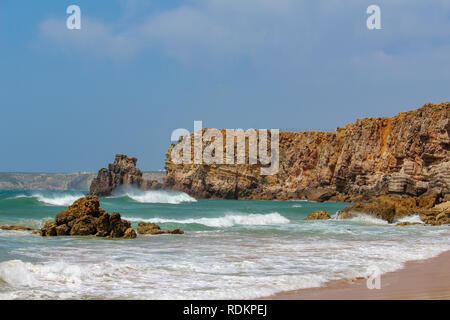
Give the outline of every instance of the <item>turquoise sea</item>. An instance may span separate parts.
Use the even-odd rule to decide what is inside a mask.
[[[420,225],[405,227],[397,227],[367,216],[360,216],[351,220],[305,221],[305,217],[313,211],[326,210],[333,215],[347,203],[318,203],[303,201],[263,201],[197,200],[183,193],[160,191],[146,191],[128,190],[109,198],[101,198],[101,206],[109,212],[118,211],[136,227],[138,221],[151,221],[160,224],[163,229],[178,228],[185,230],[185,235],[146,235],[130,240],[111,240],[87,237],[56,237],[44,238],[26,231],[0,231],[0,299],[214,299],[257,298],[283,291],[322,286],[328,281],[369,275],[374,266],[384,273],[401,268],[406,261],[429,258],[450,249],[450,230],[449,226],[433,227]],[[38,228],[82,195],[84,191],[20,191],[2,190],[0,194],[0,223],[18,224]],[[415,214],[403,220],[420,221]]]

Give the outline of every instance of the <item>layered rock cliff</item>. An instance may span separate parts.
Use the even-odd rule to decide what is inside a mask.
[[[450,159],[449,155],[450,141],[450,102],[438,104],[428,103],[415,110],[400,113],[393,117],[364,118],[337,129],[333,132],[280,132],[279,145],[279,172],[273,175],[265,176],[260,175],[261,164],[248,164],[248,154],[246,164],[176,164],[172,161],[171,154],[175,144],[171,145],[167,151],[165,166],[167,173],[165,183],[165,187],[186,192],[196,197],[209,198],[248,199],[297,199],[350,201],[361,200],[375,196],[392,194],[418,196],[432,189],[441,193],[444,200],[450,200]],[[203,142],[203,149],[208,145]]]
[[[90,193],[99,196],[111,196],[114,190],[115,189],[123,185],[132,186],[143,190],[158,189],[162,187],[162,184],[156,180],[150,180],[144,179],[142,171],[136,167],[137,162],[137,158],[128,156],[121,154],[117,154],[113,163],[109,164],[108,168],[103,168],[99,170],[97,177],[94,178],[90,186]]]

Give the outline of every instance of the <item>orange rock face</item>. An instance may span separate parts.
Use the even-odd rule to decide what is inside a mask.
[[[175,145],[169,147],[166,157],[166,175],[165,186],[169,188],[184,191],[196,197],[207,198],[244,199],[296,199],[352,201],[382,195],[392,194],[418,196],[432,189],[442,193],[444,199],[450,200],[450,160],[449,156],[450,138],[450,102],[438,104],[426,104],[418,109],[402,113],[390,118],[384,117],[360,119],[332,132],[280,132],[279,146],[280,165],[278,173],[268,176],[261,176],[260,171],[261,164],[234,164],[230,165],[174,164],[171,158],[171,152]]]

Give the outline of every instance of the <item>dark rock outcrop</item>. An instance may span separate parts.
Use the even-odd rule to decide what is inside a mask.
[[[94,235],[98,237],[119,238],[136,238],[136,233],[131,227],[130,222],[121,218],[120,214],[116,211],[111,215],[100,207],[98,196],[90,195],[79,199],[66,209],[58,213],[54,221],[48,221],[40,231],[41,236],[85,236]]]
[[[178,228],[170,230],[161,230],[160,226],[154,223],[140,222],[139,221],[137,230],[139,234],[154,234],[152,235],[161,234],[184,234],[184,231]]]
[[[155,180],[147,180],[143,179],[143,174],[141,170],[136,167],[137,162],[137,158],[131,157],[121,154],[117,154],[113,163],[109,164],[108,168],[103,168],[99,170],[97,177],[93,179],[90,188],[90,193],[101,197],[110,196],[112,195],[113,190],[123,185],[133,186],[142,190],[161,189],[163,184]]]
[[[383,195],[406,195],[412,197],[417,197],[432,189],[438,189],[446,200],[450,200],[450,102],[438,104],[427,103],[419,109],[400,113],[393,117],[364,118],[337,129],[333,132],[280,132],[279,145],[280,168],[276,174],[262,177],[260,172],[261,164],[248,164],[248,147],[246,151],[246,164],[175,164],[170,157],[175,144],[171,145],[167,151],[165,166],[167,173],[164,187],[186,192],[198,198],[254,199],[306,199],[320,201],[345,201],[349,202],[364,201]],[[226,133],[221,129],[225,146]],[[209,143],[204,140],[203,149]]]

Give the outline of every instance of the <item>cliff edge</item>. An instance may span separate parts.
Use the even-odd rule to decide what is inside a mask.
[[[400,113],[393,117],[364,118],[337,129],[333,132],[279,132],[279,172],[269,176],[260,175],[261,164],[223,164],[219,165],[191,164],[174,164],[171,158],[171,152],[175,145],[171,145],[167,151],[165,166],[167,173],[164,187],[186,192],[198,198],[253,199],[296,199],[350,201],[369,199],[375,196],[394,194],[398,195],[419,196],[431,190],[441,193],[444,200],[450,200],[450,159],[449,154],[450,102],[438,104],[428,103],[418,109]]]

